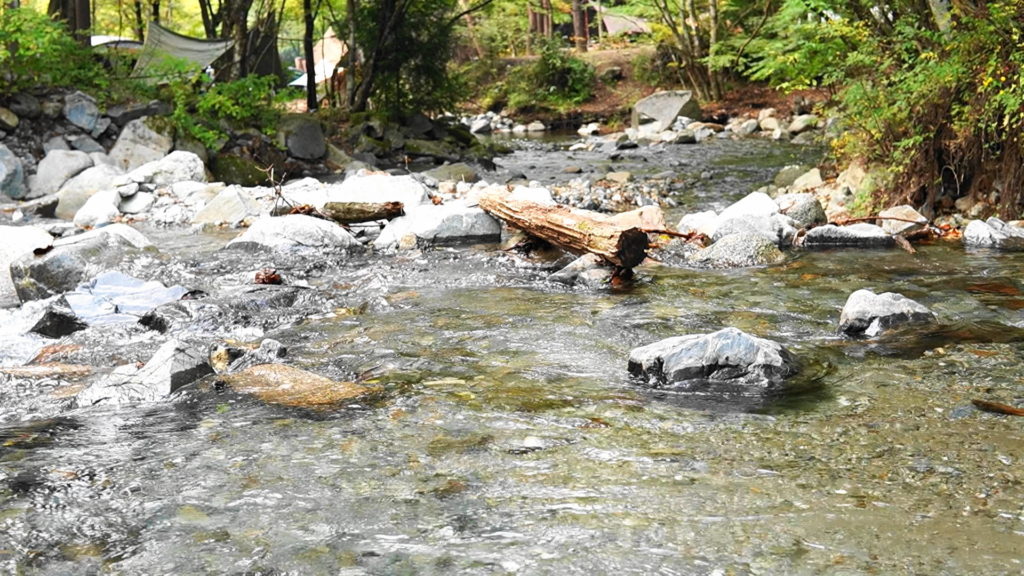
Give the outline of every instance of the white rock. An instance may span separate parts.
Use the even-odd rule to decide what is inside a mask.
[[[94,165],[92,158],[84,152],[78,151],[56,149],[51,151],[39,162],[36,174],[29,179],[30,197],[35,198],[57,192],[65,182]]]
[[[120,214],[118,207],[121,197],[117,190],[104,190],[92,195],[76,213],[73,220],[74,224],[81,228],[92,228],[102,226],[113,222]]]
[[[417,180],[411,176],[394,176],[387,174],[371,173],[369,174],[358,174],[345,179],[342,183],[329,186],[327,201],[334,202],[403,202],[406,211],[429,200],[426,188]]]
[[[132,170],[128,175],[135,181],[141,183],[149,183],[155,185],[171,185],[179,182],[188,181],[202,182],[206,181],[206,175],[205,166],[201,158],[191,152],[177,150],[161,158],[142,165]]]
[[[117,141],[110,152],[111,158],[124,170],[131,171],[147,163],[159,160],[169,153],[173,145],[173,140],[170,135],[153,130],[147,123],[147,118],[139,118],[129,122],[122,130]]]
[[[327,249],[346,249],[360,245],[357,239],[336,223],[304,215],[289,215],[278,217],[262,217],[255,221],[246,232],[228,243],[228,247],[246,247],[253,246],[279,250],[299,247]]]
[[[5,306],[18,301],[10,273],[10,263],[30,253],[36,249],[48,247],[53,243],[53,237],[42,228],[31,226],[16,227],[8,226],[0,226],[0,236],[3,240],[0,244],[0,306]]]

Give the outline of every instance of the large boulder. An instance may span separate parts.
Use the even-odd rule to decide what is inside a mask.
[[[292,157],[307,160],[318,160],[324,157],[327,151],[323,129],[319,121],[314,117],[303,114],[290,114],[282,117],[278,125],[277,136],[279,145],[283,146]]]
[[[337,407],[367,394],[372,389],[350,382],[338,382],[301,369],[282,364],[273,363],[251,366],[239,372],[221,376],[222,380],[232,389],[237,392],[254,396],[264,402],[272,404],[311,409],[324,409]]]
[[[775,200],[781,212],[792,219],[795,225],[801,228],[810,228],[827,222],[827,216],[820,202],[814,194],[808,193],[792,193],[779,196]]]
[[[995,248],[1009,250],[1024,250],[1024,227],[1009,224],[998,218],[992,217],[985,221],[977,220],[970,221],[962,234],[962,240],[965,246],[977,248]]]
[[[810,248],[858,247],[865,248],[889,247],[895,244],[893,237],[878,226],[865,223],[858,223],[846,226],[838,226],[830,224],[812,229],[806,234],[803,240],[803,247]]]
[[[56,193],[68,180],[94,165],[93,159],[86,152],[55,149],[48,152],[38,165],[36,175],[30,179],[30,197],[34,198],[50,194]]]
[[[411,248],[428,245],[441,245],[470,242],[495,241],[500,240],[501,224],[478,207],[468,205],[462,201],[452,201],[441,205],[424,205],[408,211],[406,215],[390,221],[373,244],[376,249]]]
[[[155,186],[171,185],[182,182],[206,182],[206,176],[205,165],[199,156],[191,152],[181,150],[177,150],[167,155],[146,163],[132,170],[128,175],[134,182],[151,184]]]
[[[638,129],[641,117],[649,117],[656,121],[655,133],[670,129],[677,117],[682,116],[700,119],[702,115],[699,103],[691,91],[664,91],[653,94],[638,101],[634,104],[632,116],[632,128]]]
[[[135,369],[134,365],[119,368],[105,378],[93,384],[78,394],[76,398],[77,405],[81,407],[99,404],[119,404],[157,401],[167,397],[181,388],[213,372],[204,349],[173,338],[161,346],[141,369]]]
[[[42,228],[31,226],[20,227],[0,226],[0,236],[3,240],[0,244],[0,307],[18,303],[17,295],[11,276],[10,268],[12,262],[32,253],[34,250],[49,247],[53,242],[53,237]]]
[[[393,176],[382,173],[363,173],[347,178],[341,183],[330,187],[327,201],[334,202],[402,202],[407,210],[428,200],[427,191],[423,184],[411,176]]]
[[[18,298],[23,302],[45,298],[74,290],[79,283],[104,271],[117,267],[129,256],[149,246],[149,242],[137,231],[124,224],[114,224],[79,235],[53,241],[53,249],[39,255],[29,253],[11,263],[10,273]]]
[[[926,307],[897,293],[886,292],[878,295],[864,288],[851,294],[842,310],[839,323],[839,331],[848,335],[873,337],[888,329],[908,324],[927,324],[936,322],[936,316]]]
[[[25,197],[28,192],[25,181],[25,177],[24,168],[21,160],[8,148],[4,145],[0,143],[0,194],[15,199],[21,199]]]
[[[730,218],[746,216],[770,216],[779,212],[779,206],[772,198],[763,192],[756,191],[750,193],[746,196],[725,208],[719,215],[719,218],[723,220]]]
[[[641,378],[654,387],[668,387],[685,390],[697,390],[722,384],[758,393],[778,388],[784,380],[798,373],[800,368],[797,359],[779,343],[749,335],[735,328],[726,328],[710,334],[694,334],[670,338],[631,350],[628,366],[629,373]]]
[[[716,242],[730,235],[743,234],[754,234],[759,235],[778,246],[786,246],[791,245],[797,233],[794,223],[789,217],[779,214],[773,214],[769,216],[758,216],[750,215],[725,218],[719,217],[711,237]]]
[[[57,195],[58,201],[55,213],[56,217],[65,220],[72,220],[88,199],[99,191],[115,189],[121,185],[127,184],[127,180],[120,178],[123,174],[120,169],[106,164],[101,164],[89,168],[67,181],[61,188]]]
[[[878,214],[881,228],[890,234],[901,234],[906,235],[925,230],[928,224],[928,219],[909,205],[900,205],[883,210]]]
[[[718,240],[710,246],[691,255],[687,259],[688,263],[695,266],[706,268],[730,268],[764,266],[780,263],[786,259],[784,255],[773,240],[766,238],[763,234],[748,232],[742,232],[728,235]]]
[[[114,190],[104,190],[92,195],[76,213],[73,219],[74,224],[80,228],[90,228],[99,227],[111,223],[120,215],[119,206],[122,198],[116,189]]]
[[[148,118],[138,118],[127,123],[122,130],[117,141],[111,150],[110,155],[118,166],[126,171],[131,171],[149,162],[160,160],[171,151],[173,144],[173,138],[168,130],[153,128]]]
[[[262,248],[276,250],[299,248],[334,249],[347,249],[360,246],[358,240],[350,233],[334,222],[303,215],[287,215],[278,217],[263,217],[257,220],[241,235],[228,243],[227,248],[257,249]]]

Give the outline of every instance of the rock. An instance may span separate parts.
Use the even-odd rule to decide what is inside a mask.
[[[611,279],[613,272],[612,268],[606,265],[601,257],[593,254],[584,254],[560,270],[550,275],[548,279],[553,282],[569,285],[578,285],[590,289],[597,289],[607,286]]]
[[[732,218],[747,216],[762,216],[767,217],[779,212],[779,208],[776,202],[763,192],[756,191],[751,193],[727,207],[719,214],[719,219],[723,221]]]
[[[797,234],[797,230],[792,219],[787,216],[779,214],[772,214],[768,216],[760,215],[744,215],[727,218],[719,217],[711,238],[715,242],[727,236],[735,234],[754,234],[759,235],[776,245],[781,247],[792,245],[793,241]]]
[[[839,331],[848,335],[874,337],[885,330],[899,326],[913,324],[927,324],[936,322],[936,316],[926,307],[900,294],[890,292],[878,294],[862,289],[851,294],[842,310],[839,323]]]
[[[253,366],[267,364],[274,364],[279,362],[283,358],[287,356],[287,351],[286,347],[276,340],[270,339],[264,339],[256,349],[244,351],[240,356],[229,363],[225,370],[227,372],[232,373],[241,371]]]
[[[653,94],[638,101],[634,104],[631,123],[634,130],[640,127],[640,117],[650,117],[656,121],[656,131],[659,132],[670,128],[678,116],[682,116],[699,119],[702,115],[699,104],[691,91],[664,91]]]
[[[92,158],[86,152],[56,149],[52,149],[41,161],[38,166],[36,175],[30,179],[31,198],[34,198],[57,192],[68,180],[94,165]]]
[[[777,113],[777,109],[768,107],[770,108],[766,108],[759,110],[757,119],[760,123],[760,121],[770,117],[775,117]]]
[[[18,299],[10,272],[11,263],[26,255],[32,254],[33,250],[49,247],[53,241],[53,237],[42,228],[34,226],[15,227],[7,226],[0,226],[0,236],[3,240],[0,244],[0,308],[17,303]]]
[[[475,118],[469,125],[469,129],[472,134],[488,134],[492,131],[491,120],[484,116]]]
[[[723,237],[710,246],[693,254],[687,258],[688,263],[695,266],[706,268],[728,268],[765,266],[780,263],[785,260],[785,256],[779,249],[776,243],[761,234],[748,232],[732,233]]]
[[[381,232],[380,236],[374,241],[374,247],[382,251],[396,248],[409,249],[422,246],[439,245],[448,245],[460,243],[498,241],[501,233],[501,224],[482,210],[463,201],[456,200],[440,205],[424,205],[412,210],[406,209],[406,215],[390,221]]]
[[[236,392],[252,395],[266,403],[309,409],[324,409],[334,407],[361,397],[369,393],[371,389],[349,382],[339,382],[296,368],[282,364],[264,364],[250,367],[238,373],[222,376],[223,380]]]
[[[806,166],[798,165],[788,165],[779,170],[779,171],[774,178],[773,183],[777,188],[784,188],[792,186],[795,181],[809,170]]]
[[[791,134],[799,134],[817,128],[820,120],[818,117],[812,114],[804,114],[793,117],[787,129]]]
[[[79,91],[73,93],[65,96],[64,103],[63,114],[68,121],[86,132],[90,132],[95,128],[100,116],[99,108],[93,98]]]
[[[623,185],[627,183],[632,180],[633,176],[630,172],[621,171],[617,172],[610,172],[606,174],[604,179],[619,185]]]
[[[676,226],[676,230],[681,233],[686,234],[697,233],[702,234],[710,238],[714,233],[719,221],[717,212],[712,211],[703,211],[684,215]]]
[[[229,242],[227,247],[248,249],[259,248],[278,250],[301,248],[332,249],[347,249],[360,246],[358,240],[347,231],[336,223],[305,215],[287,215],[278,217],[262,217],[254,221],[246,232]]]
[[[600,124],[596,122],[593,122],[582,125],[577,131],[577,134],[584,137],[596,135],[600,132]]]
[[[773,116],[769,116],[759,120],[758,124],[761,131],[771,133],[782,128],[779,120]]]
[[[9,107],[12,112],[21,118],[34,119],[39,117],[42,113],[41,104],[38,98],[28,93],[23,92],[13,95],[9,100]]]
[[[70,150],[70,147],[63,136],[54,136],[43,143],[43,150],[45,154],[49,154],[52,150]]]
[[[632,375],[643,378],[648,384],[657,387],[669,387],[686,390],[698,390],[722,384],[732,385],[745,391],[760,393],[776,389],[788,378],[799,372],[799,366],[795,357],[779,343],[749,335],[735,328],[726,328],[710,334],[694,334],[670,338],[632,350],[629,357],[628,370]]]
[[[117,178],[123,175],[120,169],[106,165],[98,165],[85,170],[63,184],[58,194],[58,203],[55,214],[58,219],[71,220],[92,195],[102,190],[110,190],[122,183],[127,183],[127,180]]]
[[[886,233],[882,228],[875,225],[864,223],[855,224],[841,227],[830,224],[811,229],[804,237],[802,245],[806,248],[859,247],[865,248],[884,247],[892,246],[895,242],[890,234]]]
[[[76,404],[81,407],[99,404],[119,404],[157,401],[167,397],[183,387],[213,372],[205,353],[197,347],[180,340],[172,339],[162,345],[143,367],[137,371],[126,369],[117,370],[106,378],[90,386],[76,396]]]
[[[119,127],[123,127],[134,120],[150,116],[168,115],[173,111],[171,104],[157,100],[153,100],[145,104],[137,103],[113,106],[107,110],[107,116]]]
[[[255,187],[269,184],[268,177],[262,166],[252,159],[243,157],[228,152],[224,152],[217,155],[211,163],[211,171],[215,180],[231,185],[236,185],[246,187]]]
[[[425,172],[424,174],[440,182],[446,181],[475,183],[481,179],[476,171],[470,166],[462,162],[451,164],[446,164]]]
[[[152,128],[146,118],[139,118],[130,122],[124,127],[109,154],[124,171],[131,171],[147,163],[160,160],[171,151],[173,144],[173,137],[165,131]]]
[[[238,186],[229,186],[219,193],[199,211],[193,219],[193,223],[198,224],[226,225],[234,227],[260,216],[261,212],[259,204],[248,191]]]
[[[1008,250],[1024,250],[1024,228],[1009,224],[998,218],[990,217],[987,221],[973,220],[969,222],[963,233],[962,240],[965,246],[975,248],[996,248]]]
[[[155,203],[157,199],[156,195],[148,192],[138,192],[134,194],[126,197],[121,194],[121,200],[118,206],[118,210],[123,214],[142,214],[148,211]]]
[[[881,228],[891,235],[899,234],[907,235],[927,229],[928,219],[907,204],[894,207],[888,208],[878,213]]]
[[[144,236],[124,224],[113,224],[103,228],[75,236],[59,239],[53,242],[53,249],[41,255],[27,254],[10,263],[10,275],[20,302],[45,298],[74,290],[79,283],[101,272],[112,269],[121,264],[127,256],[149,245]]]
[[[156,186],[172,185],[184,181],[206,182],[206,171],[202,159],[194,153],[181,150],[177,150],[161,158],[144,164],[129,172],[128,176],[135,182],[152,184]]]
[[[797,192],[814,189],[821,187],[824,183],[818,168],[815,168],[796,178],[791,186],[792,191]]]
[[[539,121],[534,121],[527,124],[526,129],[527,133],[537,133],[546,131],[547,127],[543,123]]]
[[[118,207],[121,197],[117,190],[103,190],[91,196],[76,213],[73,220],[74,224],[81,228],[88,228],[99,227],[113,222],[120,214]]]
[[[328,192],[328,201],[335,202],[402,202],[407,211],[418,205],[428,201],[427,191],[423,184],[411,176],[394,176],[377,173],[359,174],[345,179],[341,184],[330,186]]]
[[[806,193],[793,193],[779,196],[775,200],[781,212],[792,219],[796,227],[803,228],[809,228],[827,222],[827,217],[821,203],[814,194]]]
[[[60,296],[49,304],[41,317],[29,331],[50,338],[58,339],[84,329],[89,325],[76,316],[67,300],[64,296]]]
[[[6,107],[0,106],[0,130],[12,132],[17,129],[20,122],[18,115]]]
[[[324,157],[327,151],[323,129],[320,123],[315,117],[303,114],[290,114],[282,117],[278,125],[277,139],[279,144],[286,148],[290,156],[305,160],[318,160]]]
[[[95,154],[93,153],[105,154],[106,152],[105,148],[88,135],[82,135],[75,137],[69,137],[70,144],[73,149],[84,152],[88,154]]]
[[[759,124],[757,120],[753,119],[745,119],[730,126],[730,130],[737,135],[742,137],[751,135],[759,130]]]
[[[25,184],[25,176],[22,161],[9,149],[4,145],[0,143],[0,194],[15,199],[21,199],[26,196],[28,189]]]

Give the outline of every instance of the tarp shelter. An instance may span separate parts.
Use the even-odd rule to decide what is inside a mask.
[[[131,75],[134,78],[163,80],[174,68],[171,62],[183,60],[191,63],[204,70],[232,46],[232,40],[206,40],[181,35],[169,30],[154,22],[149,22],[144,45]]]
[[[333,29],[328,29],[324,37],[313,46],[314,66],[316,77],[316,84],[321,84],[332,78],[335,74],[343,72],[344,68],[337,66],[347,54],[347,47],[336,35]],[[307,63],[303,74],[288,84],[292,86],[305,87],[309,67]]]
[[[652,32],[649,26],[642,18],[610,13],[602,10],[601,20],[608,34],[611,36],[623,34],[643,34]]]
[[[315,77],[317,85],[322,84],[334,76],[337,64],[333,62],[325,61],[321,61],[316,64],[315,69]],[[308,73],[304,73],[299,77],[289,83],[290,86],[305,87],[306,85]],[[345,68],[337,68],[338,73]]]

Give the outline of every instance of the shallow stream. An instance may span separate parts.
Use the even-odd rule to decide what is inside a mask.
[[[0,375],[0,572],[34,574],[1017,574],[1024,570],[1024,419],[978,411],[970,401],[984,399],[1019,405],[1024,397],[1024,298],[1020,276],[1024,254],[966,251],[957,243],[924,244],[914,256],[901,251],[796,252],[779,267],[722,271],[642,268],[634,286],[594,293],[547,283],[547,268],[485,245],[328,262],[226,258],[216,251],[230,234],[190,235],[168,230],[145,230],[169,260],[139,267],[176,282],[225,283],[265,264],[336,297],[333,306],[287,326],[249,332],[249,338],[274,337],[290,348],[288,362],[321,375],[380,387],[376,399],[321,413],[269,406],[243,396],[197,388],[173,402],[118,408],[62,410],[57,397],[76,383],[73,376],[37,380]],[[715,331],[728,325],[781,342],[806,361],[806,373],[785,397],[742,405],[643,389],[626,375],[629,350],[672,335]],[[651,170],[685,172],[677,201],[684,210],[719,208],[770,180],[778,166],[807,158],[807,151],[768,142],[711,142],[683,149],[689,157],[648,157]],[[849,293],[860,288],[901,293],[930,307],[940,318],[940,327],[864,343],[836,337],[839,312]],[[502,163],[548,184],[562,178],[561,165],[597,166],[598,159],[537,146]],[[642,173],[641,151],[610,164]],[[125,346],[144,360],[156,339]]]

